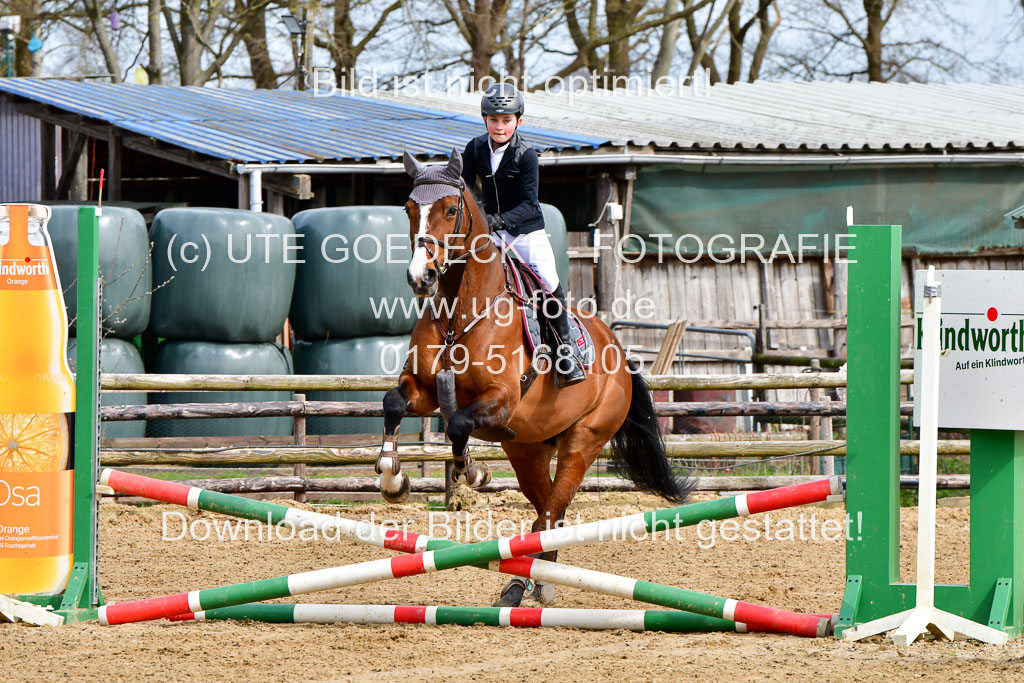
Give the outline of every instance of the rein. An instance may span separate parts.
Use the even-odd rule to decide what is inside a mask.
[[[447,185],[460,189],[455,229],[451,234],[453,239],[464,239],[471,234],[473,227],[473,219],[472,212],[469,213],[468,229],[464,235],[462,231],[466,207],[463,191],[464,185],[460,178],[458,181],[440,178],[436,179],[414,179],[414,187],[422,185]],[[444,263],[439,263],[435,249],[441,247],[441,242],[430,234],[417,237],[416,248],[424,248],[438,272],[439,276],[443,276],[451,266],[457,263],[464,262],[484,248],[486,244],[481,247],[475,248],[456,258],[446,258]],[[459,248],[466,249],[461,244]]]
[[[446,327],[437,315],[436,306],[430,306],[430,318],[440,332],[444,345],[441,355],[441,368],[447,375],[453,371],[452,348],[476,327],[478,323],[487,318],[502,298],[508,296],[521,305],[537,307],[536,303],[518,293],[511,280],[506,254],[510,247],[495,244],[488,230],[488,238],[480,245],[470,249],[461,244],[457,246],[465,251],[460,256],[445,259],[443,263],[439,262],[436,251],[441,245],[441,241],[430,235],[418,236],[416,246],[425,249],[440,277],[445,275],[451,266],[468,263],[469,259],[490,246],[500,249],[504,280],[503,288],[492,298],[487,307],[459,332],[455,331],[455,318],[452,314]],[[468,210],[463,192],[464,186],[461,180],[437,178],[433,179],[414,180],[414,186],[437,184],[447,185],[460,189],[455,228],[451,238],[463,240],[472,234],[474,220],[472,211],[469,211],[468,229],[463,233],[464,218]],[[537,371],[532,365],[520,379],[521,395],[525,395],[537,377]],[[462,288],[462,279],[460,275],[456,296]]]
[[[509,293],[513,293],[508,277],[507,266],[502,258],[502,265],[505,270],[505,285],[491,300],[486,308],[460,331],[456,332],[454,314],[449,319],[446,327],[438,317],[435,305],[430,308],[430,318],[438,328],[444,342],[444,348],[442,352],[442,367],[446,370],[452,370],[451,348],[473,330],[479,322],[487,318],[500,299]],[[418,236],[416,244],[417,248],[424,248],[440,277],[445,275],[452,266],[468,263],[469,259],[491,246],[496,247],[488,231],[487,239],[481,244],[470,249],[463,245],[458,245],[464,252],[458,256],[449,258],[447,254],[443,263],[439,261],[437,252],[442,241],[431,235]],[[467,210],[464,194],[460,190],[454,231],[450,235],[452,240],[464,240],[472,234],[474,222],[472,211],[468,211],[468,223],[465,219]],[[461,180],[435,179],[414,180],[414,186],[439,184],[448,185],[463,191],[464,186]],[[462,280],[460,276],[456,296],[462,288]],[[468,228],[463,232],[464,225]]]

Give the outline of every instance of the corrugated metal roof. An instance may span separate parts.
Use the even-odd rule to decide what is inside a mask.
[[[529,93],[525,133],[537,148],[556,150],[626,146],[705,153],[786,151],[794,153],[1024,150],[1024,85],[974,84],[897,84],[819,82],[759,82],[752,84],[717,85],[700,94],[614,94],[603,91],[572,94]],[[420,94],[415,97],[380,93],[372,97],[341,95],[314,98],[311,93],[282,90],[247,90],[0,78],[0,89],[63,110],[108,122],[120,128],[218,158],[250,163],[349,161],[396,158],[406,149],[417,155],[442,156],[480,132],[479,95]]]
[[[682,94],[614,94],[604,91],[572,94],[536,93],[527,94],[526,122],[552,130],[573,131],[608,139],[610,145],[703,151],[877,152],[937,150],[1018,150],[1024,147],[1024,85],[976,84],[926,84],[807,82],[758,82],[751,84],[716,85],[698,95],[684,90]],[[411,104],[479,116],[478,94],[405,96],[382,93],[375,96],[378,101]]]
[[[60,109],[107,122],[119,128],[217,158],[250,163],[342,161],[400,157],[405,149],[416,155],[446,156],[454,146],[462,150],[468,139],[483,132],[479,118],[407,104],[341,95],[314,98],[311,92],[280,90],[249,90],[21,79],[0,79],[0,90]],[[541,149],[597,147],[608,139],[527,127],[522,130],[532,144]]]

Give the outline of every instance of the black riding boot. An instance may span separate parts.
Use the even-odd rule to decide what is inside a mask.
[[[551,314],[548,318],[558,338],[558,345],[553,354],[552,360],[555,365],[555,373],[554,380],[556,388],[562,388],[580,383],[586,379],[586,374],[582,367],[572,339],[570,339],[570,322],[563,289],[560,285],[552,293],[552,298],[558,302],[558,311],[548,311],[549,307],[555,308],[550,302],[545,302],[545,315]]]

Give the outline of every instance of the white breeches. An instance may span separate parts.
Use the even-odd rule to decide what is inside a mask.
[[[538,276],[546,288],[553,292],[559,285],[555,257],[545,230],[537,230],[514,238],[506,230],[499,230],[494,233],[493,239],[500,247],[501,241],[510,246],[517,254]]]

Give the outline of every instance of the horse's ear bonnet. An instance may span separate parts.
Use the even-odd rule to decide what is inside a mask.
[[[414,179],[414,187],[409,199],[418,204],[431,204],[447,196],[458,196],[462,194],[465,184],[461,176],[462,166],[462,158],[457,149],[453,149],[447,165],[437,165],[425,166],[418,163],[407,151],[404,155],[404,163],[406,170]]]

